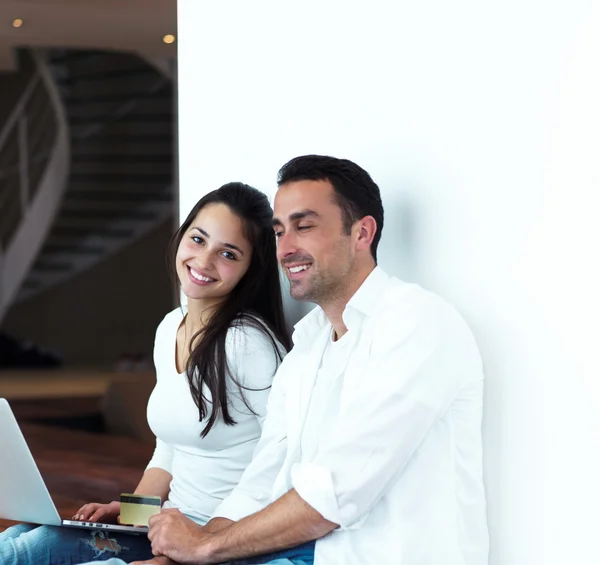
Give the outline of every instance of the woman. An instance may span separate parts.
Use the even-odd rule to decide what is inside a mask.
[[[200,524],[206,523],[215,507],[233,489],[250,460],[260,435],[271,380],[282,357],[291,344],[285,328],[272,222],[272,210],[264,193],[242,183],[229,183],[203,197],[196,205],[171,240],[169,265],[187,299],[187,307],[177,309],[167,315],[156,330],[154,357],[157,373],[157,384],[148,403],[148,421],[157,438],[156,450],[135,492],[140,494],[161,496],[165,507],[176,508]],[[0,534],[0,564],[36,565],[73,564],[118,556],[126,562],[152,558],[149,541],[143,536],[112,534],[62,527],[19,525]],[[78,511],[73,519],[109,522],[118,520],[119,501],[106,504],[88,503]]]

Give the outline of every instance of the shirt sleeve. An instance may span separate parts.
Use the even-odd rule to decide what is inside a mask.
[[[285,418],[285,388],[283,367],[289,360],[291,353],[283,362],[273,381],[266,408],[266,414],[261,437],[256,448],[251,462],[243,474],[239,483],[230,494],[215,510],[212,517],[223,517],[236,521],[261,510],[271,502],[273,484],[284,462],[287,446]]]
[[[156,446],[152,457],[145,470],[152,468],[160,468],[172,475],[173,446],[157,438],[156,439]]]
[[[404,317],[401,322],[391,318],[378,326],[364,371],[347,373],[354,377],[345,381],[339,416],[313,462],[295,464],[291,470],[292,484],[300,496],[326,519],[339,525],[341,529],[359,528],[370,510],[382,497],[391,481],[402,471],[430,429],[444,414],[460,389],[465,374],[481,374],[480,358],[469,330],[452,308],[445,304]]]
[[[158,382],[161,378],[163,366],[167,357],[167,350],[172,357],[174,349],[171,335],[173,326],[177,327],[183,316],[183,312],[179,308],[172,311],[166,315],[157,328],[155,336],[153,356],[157,379]],[[172,475],[173,446],[156,437],[156,446],[152,457],[145,470],[152,468],[161,468]],[[156,393],[155,389],[152,394]]]

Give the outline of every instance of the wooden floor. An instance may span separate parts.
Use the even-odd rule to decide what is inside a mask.
[[[28,419],[35,414],[38,418],[43,411],[38,407],[23,404],[15,413],[34,457],[61,516],[69,519],[84,503],[93,501],[106,502],[118,499],[121,492],[133,492],[153,451],[153,446],[128,438],[65,428],[56,426],[33,423]],[[0,520],[0,531],[12,523]]]

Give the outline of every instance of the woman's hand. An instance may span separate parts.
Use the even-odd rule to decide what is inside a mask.
[[[89,503],[81,507],[72,518],[74,520],[92,522],[117,523],[120,512],[120,501],[114,501],[107,504]]]

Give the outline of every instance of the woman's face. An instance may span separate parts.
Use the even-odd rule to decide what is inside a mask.
[[[247,271],[251,261],[252,247],[243,234],[243,221],[224,204],[217,203],[207,205],[202,208],[183,235],[176,254],[176,270],[183,292],[189,300],[201,300],[212,304],[220,302],[228,296]]]

